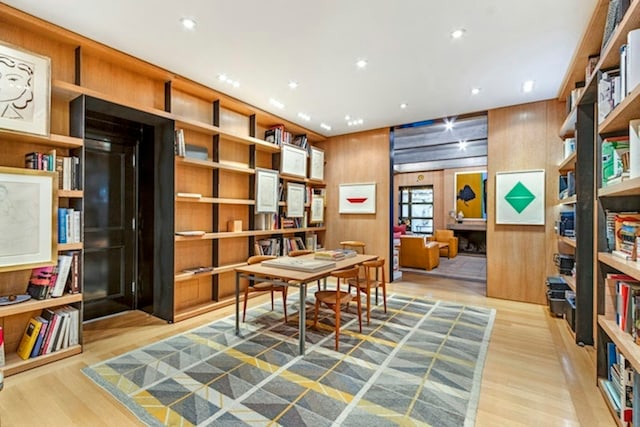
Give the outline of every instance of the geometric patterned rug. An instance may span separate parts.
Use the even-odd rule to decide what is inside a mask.
[[[241,325],[242,336],[235,336],[235,316],[231,316],[85,368],[83,372],[117,399],[146,424],[152,426],[272,426],[381,426],[406,425],[473,426],[476,414],[483,367],[496,310],[395,294],[388,297],[386,315],[381,306],[372,307],[370,326],[363,315],[363,333],[358,333],[356,315],[343,312],[339,352],[334,351],[331,311],[322,310],[319,329],[312,328],[313,306],[307,300],[307,345],[305,356],[298,356],[298,318],[293,314],[284,325],[281,306],[270,312],[270,303],[247,311],[247,322]],[[291,311],[297,310],[297,304],[291,304]]]

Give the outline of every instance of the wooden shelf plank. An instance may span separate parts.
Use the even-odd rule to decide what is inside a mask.
[[[575,276],[563,275],[561,275],[561,276],[572,290],[575,292],[576,290],[576,280]]]
[[[577,108],[573,108],[565,119],[560,129],[559,136],[562,138],[573,136],[575,132],[575,127],[577,116]]]
[[[640,117],[640,85],[627,95],[623,101],[614,108],[598,127],[598,132],[601,134],[608,134],[613,132],[624,131],[628,132],[630,120]]]
[[[180,272],[175,275],[175,281],[178,282],[197,278],[206,277],[227,272],[234,271],[235,268],[247,265],[246,261],[240,263],[230,264],[225,266],[215,267],[213,270],[201,273],[196,274],[188,272]]]
[[[21,303],[3,306],[0,306],[0,317],[5,317],[40,310],[47,308],[56,307],[82,301],[82,294],[78,293],[76,294],[66,294],[60,297],[41,300],[31,299]]]
[[[59,198],[83,198],[83,191],[81,190],[59,190],[58,189],[57,194]]]
[[[562,161],[558,167],[559,172],[574,171],[576,166],[577,155],[577,151],[572,152],[567,158]]]
[[[238,232],[208,232],[201,236],[183,236],[175,235],[175,241],[178,242],[221,239],[256,236],[277,235],[295,234],[296,233],[308,232],[325,231],[326,227],[308,227],[306,228],[293,228],[269,230],[249,230]]]
[[[609,380],[602,378],[598,378],[598,387],[602,395],[608,409],[613,417],[616,425],[623,427],[619,419],[619,415],[613,403],[606,390],[605,382]]]
[[[635,344],[632,335],[621,330],[614,320],[607,319],[602,315],[598,315],[598,323],[607,335],[613,341],[620,352],[624,355],[635,370],[640,370],[640,345]]]
[[[617,26],[615,30],[611,35],[609,40],[605,48],[601,53],[600,59],[597,65],[597,69],[602,70],[616,66],[618,66],[620,62],[620,50],[621,46],[627,43],[627,36],[628,32],[637,28],[640,20],[640,6],[638,2],[632,0],[623,18]]]
[[[640,280],[640,263],[635,261],[625,260],[621,258],[615,256],[610,253],[602,252],[598,252],[598,260],[603,263],[623,273],[633,277]]]
[[[558,200],[558,204],[565,205],[571,204],[575,204],[577,202],[577,198],[576,195],[574,195],[567,198],[560,200]]]
[[[64,135],[55,134],[51,134],[48,136],[43,136],[31,134],[23,134],[2,130],[0,134],[0,140],[7,140],[13,142],[30,143],[49,146],[47,147],[70,148],[78,148],[82,147],[84,142],[81,138],[77,138]]]
[[[184,197],[180,197],[176,196],[176,202],[191,203],[221,204],[234,205],[255,205],[255,200],[245,199],[219,198],[204,197],[198,198]]]
[[[576,240],[577,239],[564,236],[559,236],[558,239],[559,241],[568,245],[574,248],[576,248]]]
[[[188,165],[191,166],[204,168],[225,170],[235,172],[246,174],[255,174],[255,169],[244,167],[206,160],[182,157],[176,157],[176,164]]]
[[[633,196],[640,195],[640,178],[632,178],[634,179],[629,179],[617,184],[610,185],[606,187],[600,188],[598,191],[598,197],[606,197],[629,196]]]
[[[6,355],[5,365],[1,369],[6,377],[40,366],[47,364],[78,354],[82,353],[82,345],[74,345],[54,352],[25,360],[21,359],[18,355],[14,353]]]
[[[83,249],[83,243],[81,242],[79,243],[58,243],[58,251],[62,251],[79,250]]]

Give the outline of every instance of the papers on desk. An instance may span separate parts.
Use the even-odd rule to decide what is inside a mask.
[[[331,261],[312,259],[305,259],[297,257],[279,257],[274,259],[263,261],[261,265],[269,267],[281,268],[309,272],[314,272],[335,267],[336,263]]]
[[[346,258],[355,257],[357,254],[355,250],[347,249],[334,249],[331,250],[316,251],[314,255],[315,259],[324,260],[331,260],[336,261],[341,260]]]

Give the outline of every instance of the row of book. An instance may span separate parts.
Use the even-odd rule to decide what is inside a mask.
[[[640,213],[636,212],[623,212],[605,211],[606,219],[606,237],[608,248],[613,255],[628,260],[637,261],[638,238],[640,235]]]
[[[62,208],[58,208],[58,243],[78,243],[82,241],[81,231],[81,212],[74,209],[61,207]]]
[[[58,177],[58,189],[65,190],[77,190],[81,189],[80,159],[76,156],[67,157],[57,156],[55,148],[46,153],[38,152],[33,152],[25,154],[25,167],[31,169],[56,172]]]
[[[628,333],[637,344],[640,344],[640,282],[628,275],[615,273],[610,273],[605,277],[606,293],[615,297],[615,321],[622,331]]]
[[[601,154],[602,187],[618,183],[630,177],[630,140],[628,136],[621,136],[619,137],[611,137],[603,139],[602,143]]]
[[[605,395],[611,404],[616,413],[620,425],[640,425],[640,376],[630,364],[624,355],[617,350],[616,344],[610,341],[607,345],[607,378],[601,381],[601,386]]]
[[[75,345],[79,344],[79,327],[80,321],[79,310],[72,306],[67,305],[56,309],[44,309],[40,315],[31,318],[28,323],[17,350],[18,356],[25,360],[50,353]]]
[[[27,292],[32,298],[41,300],[53,297],[61,297],[65,292],[74,293],[80,293],[80,253],[75,251],[58,254],[58,263],[54,266],[39,267],[32,269],[28,285],[27,286]]]
[[[276,145],[280,146],[284,143],[289,143],[293,140],[293,135],[285,129],[283,124],[273,126],[265,131],[264,136],[265,141]]]
[[[302,237],[297,236],[291,237],[275,237],[257,240],[254,245],[254,255],[262,255],[285,256],[291,251],[309,249],[315,251],[318,247],[318,240],[316,234],[309,234],[304,241]]]

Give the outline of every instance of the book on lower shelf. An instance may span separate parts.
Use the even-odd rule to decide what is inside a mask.
[[[29,359],[35,343],[37,339],[39,332],[43,324],[34,318],[30,318],[28,322],[18,347],[17,352],[19,357],[25,360]]]

